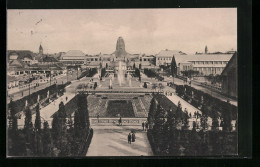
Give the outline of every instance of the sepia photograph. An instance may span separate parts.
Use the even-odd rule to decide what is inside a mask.
[[[237,51],[237,8],[160,8],[156,9],[25,9],[7,9],[6,90],[6,157],[77,157],[137,156],[207,157],[238,156],[238,83],[237,60],[239,55]]]

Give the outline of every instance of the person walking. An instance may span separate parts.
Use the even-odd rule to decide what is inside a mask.
[[[119,125],[122,125],[122,119],[120,115],[119,121]]]
[[[145,124],[146,123],[142,122],[143,132],[144,130]]]
[[[145,129],[147,132],[148,128],[148,122],[146,120],[145,125]]]
[[[97,116],[98,124],[99,122],[99,113]]]
[[[66,95],[66,100],[67,102],[68,98]]]
[[[135,132],[133,130],[132,135],[132,142],[136,142],[135,141],[136,136],[135,138]]]
[[[131,133],[129,133],[128,138],[128,143],[131,144]]]

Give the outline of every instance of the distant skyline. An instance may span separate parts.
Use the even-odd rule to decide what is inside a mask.
[[[103,9],[69,10],[7,10],[7,50],[30,50],[37,53],[41,43],[45,53],[49,53],[66,52],[70,50],[80,50],[87,54],[100,54],[98,53],[110,54],[115,51],[117,38],[120,36],[124,39],[127,52],[133,54],[137,53],[156,54],[160,51],[165,49],[174,50],[180,50],[186,53],[204,52],[206,44],[209,52],[217,52],[215,51],[225,52],[232,49],[237,50],[237,8],[206,8],[202,9]]]

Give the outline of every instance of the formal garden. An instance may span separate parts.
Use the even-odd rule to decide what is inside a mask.
[[[202,129],[198,130],[196,124],[194,123],[191,131],[189,128],[188,121],[189,117],[187,112],[182,112],[182,108],[179,102],[178,106],[175,105],[163,95],[155,94],[151,102],[148,118],[149,129],[147,135],[153,151],[155,155],[160,156],[214,156],[229,155],[233,155],[237,153],[237,128],[235,131],[231,131],[231,124],[225,123],[227,124],[222,123],[223,131],[220,131],[217,123],[213,123],[210,131],[206,128],[208,127],[206,119],[200,119],[201,123]]]
[[[93,131],[90,127],[86,95],[82,94],[76,95],[77,102],[76,109],[74,115],[74,120],[66,111],[66,107],[62,101],[59,105],[59,110],[53,115],[52,126],[50,129],[47,121],[41,119],[39,108],[39,105],[37,105],[36,110],[36,117],[35,122],[32,122],[32,114],[30,108],[26,107],[24,111],[25,113],[25,121],[24,128],[18,130],[17,123],[17,118],[15,114],[14,102],[11,101],[9,106],[10,114],[8,133],[8,156],[16,156],[39,157],[78,157],[85,156],[91,141],[93,135]]]

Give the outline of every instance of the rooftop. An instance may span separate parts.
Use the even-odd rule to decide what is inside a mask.
[[[71,50],[67,52],[63,55],[62,54],[62,58],[64,56],[85,56],[85,53],[81,52],[83,51],[77,50]]]

